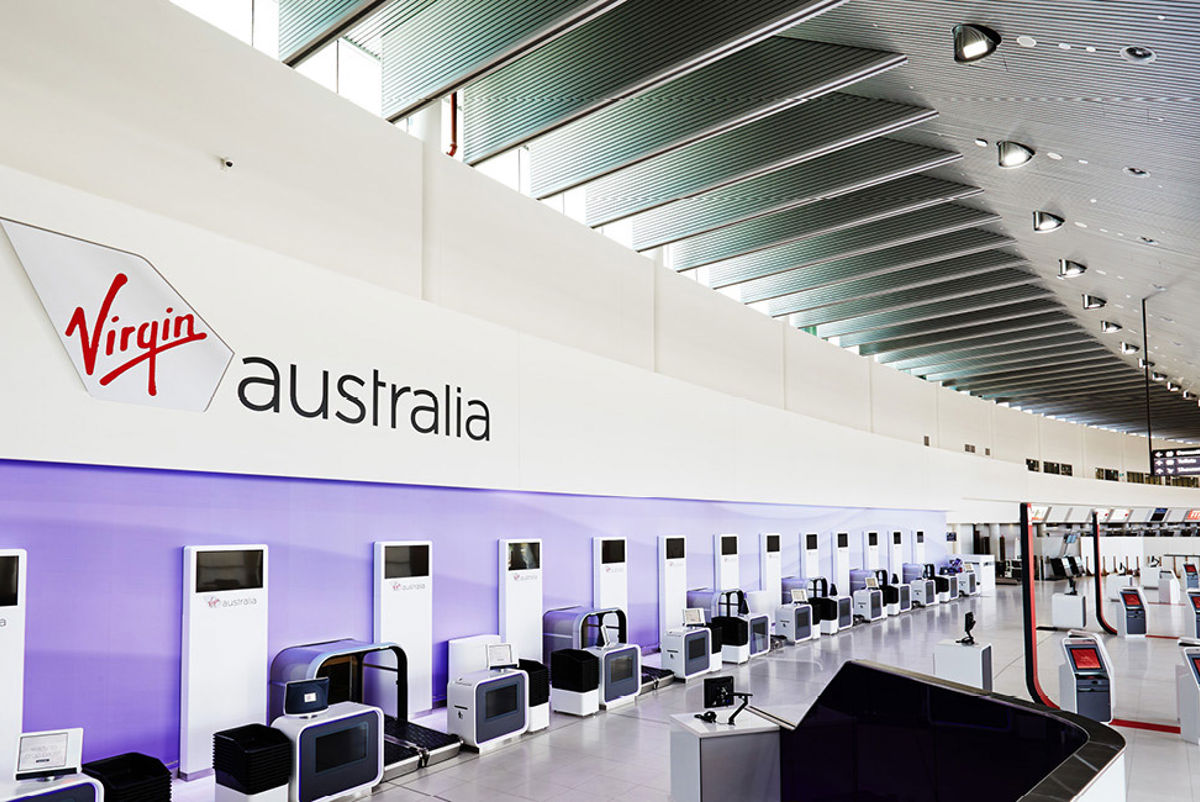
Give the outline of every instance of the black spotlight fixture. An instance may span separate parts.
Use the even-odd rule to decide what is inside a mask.
[[[1061,279],[1073,278],[1084,274],[1087,270],[1086,266],[1078,262],[1066,259],[1060,259],[1058,275]]]
[[[998,155],[998,165],[1003,168],[1013,168],[1022,166],[1030,161],[1036,153],[1033,149],[1021,143],[1006,140],[997,143]]]
[[[1093,310],[1103,308],[1106,304],[1106,300],[1102,298],[1085,293],[1082,296],[1083,309],[1088,310]]]
[[[1173,392],[1177,392],[1181,389],[1181,385],[1173,381],[1167,381],[1167,387],[1168,391]]]
[[[960,24],[953,27],[954,57],[957,62],[964,63],[970,63],[985,58],[994,52],[1002,40],[1000,35],[995,31],[985,26],[974,24]]]
[[[1038,210],[1033,212],[1033,228],[1035,232],[1042,233],[1056,230],[1061,227],[1065,222],[1064,218],[1046,211],[1042,211]]]
[[[1124,328],[1119,324],[1112,321],[1101,321],[1101,332],[1105,334],[1115,333],[1120,331]],[[1104,305],[1103,299],[1095,299],[1100,301],[1100,306]],[[1086,299],[1090,297],[1085,295],[1085,308],[1089,308],[1086,305]]]

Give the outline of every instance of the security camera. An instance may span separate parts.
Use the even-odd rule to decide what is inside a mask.
[[[219,160],[220,166],[222,170],[231,170],[234,166],[234,162],[230,159],[222,156]]]

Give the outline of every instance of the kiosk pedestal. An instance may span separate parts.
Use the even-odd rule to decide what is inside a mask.
[[[1181,601],[1182,591],[1179,581],[1172,570],[1159,570],[1158,597],[1160,603],[1176,604]]]
[[[993,672],[992,647],[991,643],[962,644],[952,639],[941,640],[935,647],[934,656],[934,675],[940,678],[989,691],[993,689]]]
[[[995,589],[995,558],[991,555],[982,555],[973,554],[962,556],[962,560],[965,565],[973,566],[977,579],[977,589],[970,594],[994,595]]]
[[[747,710],[740,713],[732,726],[726,723],[733,708],[718,710],[717,722],[709,723],[696,719],[692,713],[673,715],[670,743],[670,797],[677,802],[694,802],[743,799],[776,802],[780,799],[779,754],[779,726]]]
[[[1117,623],[1118,634],[1122,637],[1143,637],[1147,634],[1146,609],[1144,594],[1140,587],[1125,587],[1120,590],[1120,597],[1122,612]]]
[[[1072,595],[1064,593],[1057,593],[1052,596],[1052,625],[1057,629],[1082,629],[1086,627],[1087,617],[1087,605],[1086,596],[1079,594]]]

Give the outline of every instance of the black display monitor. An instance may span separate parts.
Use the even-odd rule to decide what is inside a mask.
[[[770,553],[780,552],[780,536],[777,534],[768,534],[766,540],[766,551]]]
[[[837,544],[838,548],[844,548],[848,547],[848,533],[837,533]]]
[[[635,660],[632,654],[626,655],[619,655],[612,658],[610,662],[610,673],[609,677],[610,681],[614,683],[626,681],[633,677]]]
[[[330,683],[330,677],[320,677],[309,679],[299,680],[288,682],[285,687],[284,711],[285,715],[310,715],[327,709]]]
[[[485,693],[485,710],[484,714],[486,719],[490,719],[516,712],[518,703],[518,685],[510,684],[498,687]]]
[[[870,532],[868,535],[868,546],[878,546],[878,534],[874,532]]]
[[[16,554],[8,556],[0,556],[0,607],[9,607],[18,605],[19,591],[19,558]]]
[[[398,545],[385,547],[385,565],[384,570],[386,579],[397,579],[430,576],[430,545]]]
[[[314,738],[314,770],[316,774],[321,774],[367,758],[369,728],[367,723],[363,722],[350,727]]]
[[[920,544],[920,543],[924,543],[925,535],[923,531],[917,531],[916,534],[916,542]]]
[[[625,563],[625,541],[618,539],[606,539],[601,541],[601,562],[605,564]]]
[[[263,587],[264,550],[258,549],[241,550],[196,551],[195,592],[202,593],[237,590],[259,589]]]
[[[816,550],[818,547],[818,534],[808,534],[806,537],[806,550]],[[840,540],[843,536],[839,534],[839,545],[841,545]]]
[[[532,541],[530,542],[512,542],[508,544],[507,567],[508,571],[540,569],[540,542]]]
[[[737,548],[737,536],[721,537],[721,555],[735,555],[738,553]]]
[[[696,660],[707,656],[709,652],[705,638],[701,636],[699,637],[693,637],[687,640],[687,660]]]
[[[685,557],[685,538],[681,537],[667,537],[665,545],[666,559],[681,559]]]
[[[1168,508],[1156,508],[1148,519],[1150,523],[1155,523],[1164,521],[1168,512]]]
[[[902,533],[898,531],[893,532],[893,545],[900,545],[902,542]]]

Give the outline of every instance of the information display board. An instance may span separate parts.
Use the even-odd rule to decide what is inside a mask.
[[[1176,449],[1155,449],[1151,451],[1151,463],[1154,475],[1159,476],[1200,476],[1200,448],[1180,448]]]

